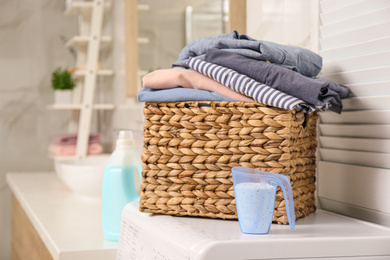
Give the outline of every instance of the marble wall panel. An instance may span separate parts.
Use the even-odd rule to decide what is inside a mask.
[[[65,1],[35,0],[24,1],[18,0],[0,2],[0,150],[0,260],[10,260],[10,192],[5,182],[5,172],[53,170],[53,161],[48,158],[46,150],[51,136],[66,129],[69,118],[69,112],[63,112],[47,111],[46,106],[53,102],[53,91],[50,85],[51,72],[58,66],[72,65],[74,61],[72,56],[61,41],[61,36],[70,37],[76,33],[77,25],[75,18],[62,16],[65,6]]]

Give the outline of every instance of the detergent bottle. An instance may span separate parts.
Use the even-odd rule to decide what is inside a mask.
[[[102,188],[102,219],[103,235],[106,240],[115,241],[119,240],[121,221],[122,210],[128,203],[139,199],[139,196],[137,192],[135,178],[138,173],[141,181],[142,163],[141,158],[137,152],[132,131],[120,131],[116,143],[116,147],[109,160],[104,173]]]

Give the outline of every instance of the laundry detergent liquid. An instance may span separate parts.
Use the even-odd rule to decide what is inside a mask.
[[[141,159],[136,149],[132,131],[120,131],[116,142],[116,146],[105,169],[102,187],[102,220],[103,234],[105,239],[111,241],[118,241],[119,239],[121,222],[121,217],[123,209],[128,203],[140,199],[137,191],[135,178],[138,173],[141,180],[142,164]]]

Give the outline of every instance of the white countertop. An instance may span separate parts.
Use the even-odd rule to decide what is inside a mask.
[[[44,243],[55,260],[84,260],[88,259],[99,260],[106,260],[115,259],[118,243],[103,240],[101,217],[101,202],[91,200],[87,200],[77,196],[62,183],[58,178],[55,173],[9,173],[6,177],[7,182],[11,190],[16,197],[32,223]]]
[[[390,228],[346,217],[320,210],[302,219],[297,219],[295,231],[287,225],[272,225],[269,235],[247,235],[240,232],[238,222],[202,218],[178,217],[140,213],[137,201],[126,206],[124,213],[124,229],[121,233],[120,259],[133,259],[122,252],[127,252],[132,256],[137,256],[141,259],[174,259],[203,259],[218,259],[218,256],[228,255],[227,259],[237,259],[238,255],[247,259],[290,259],[293,255],[296,259],[316,257],[316,259],[350,259],[355,256],[359,259],[379,260],[390,259]],[[45,244],[55,260],[106,260],[115,259],[119,243],[110,242],[103,239],[101,224],[101,202],[89,201],[77,196],[66,187],[54,173],[11,173],[6,176],[7,182]]]

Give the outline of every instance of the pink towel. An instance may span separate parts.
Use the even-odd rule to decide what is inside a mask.
[[[52,144],[63,145],[75,145],[77,142],[77,134],[75,133],[71,134],[62,134],[54,136],[51,141]],[[100,134],[90,134],[89,139],[89,144],[101,143],[100,142]]]
[[[77,145],[69,144],[71,145],[66,145],[50,144],[48,148],[49,153],[53,156],[71,156],[76,155],[76,153]],[[98,154],[102,153],[103,149],[102,145],[98,143],[88,144],[87,154],[91,155]]]

